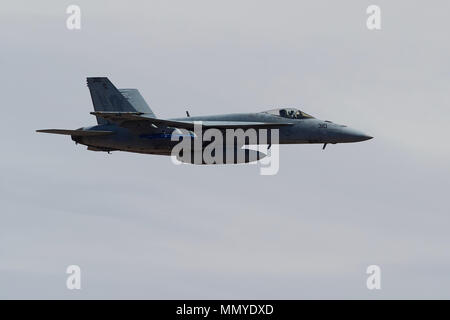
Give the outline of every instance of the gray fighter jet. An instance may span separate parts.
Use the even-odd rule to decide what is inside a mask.
[[[97,119],[98,125],[71,130],[61,129],[45,129],[36,131],[46,133],[70,135],[75,142],[86,145],[88,150],[109,152],[114,151],[124,151],[149,154],[166,155],[171,155],[174,147],[180,140],[172,138],[176,135],[180,138],[187,136],[194,137],[195,124],[201,123],[201,130],[215,129],[223,132],[227,130],[265,130],[269,132],[278,129],[278,141],[274,141],[269,138],[263,142],[269,144],[323,144],[323,149],[329,144],[357,142],[368,140],[373,137],[346,126],[327,121],[320,120],[300,110],[293,108],[282,108],[256,113],[243,113],[201,116],[192,116],[186,111],[187,117],[172,119],[160,119],[155,116],[137,89],[117,89],[106,77],[92,77],[87,79],[87,84],[89,88],[95,112],[91,112]],[[239,149],[249,141],[245,140],[239,145],[234,145],[234,150]],[[250,162],[246,157],[244,161],[238,161],[233,163]],[[201,149],[205,148],[206,143],[202,142]],[[264,157],[260,153],[256,159]]]

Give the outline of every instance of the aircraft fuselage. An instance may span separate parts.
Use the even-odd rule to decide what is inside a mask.
[[[159,130],[156,128],[149,132],[147,127],[140,130],[131,124],[129,128],[112,124],[105,124],[91,127],[82,128],[88,130],[106,130],[115,132],[112,135],[104,136],[72,137],[76,142],[90,147],[90,150],[99,151],[108,151],[117,150],[141,153],[165,155],[170,155],[172,148],[179,141],[172,141],[171,138],[174,128],[162,128]],[[328,144],[358,142],[371,139],[371,137],[359,131],[350,128],[344,125],[340,125],[329,121],[325,121],[313,118],[305,119],[288,119],[293,125],[279,128],[279,144],[308,144],[312,143],[321,144]],[[287,119],[281,118],[270,114],[260,113],[243,113],[239,114],[231,114],[204,116],[198,116],[170,119],[176,121],[219,121],[284,123]],[[267,129],[269,132],[274,129]]]

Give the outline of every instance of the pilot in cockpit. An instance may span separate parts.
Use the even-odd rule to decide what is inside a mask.
[[[302,119],[313,118],[313,117],[297,109],[293,108],[284,108],[282,109],[277,109],[266,111],[265,112],[267,113],[276,115],[284,118],[297,119]]]

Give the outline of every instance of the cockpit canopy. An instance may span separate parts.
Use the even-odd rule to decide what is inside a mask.
[[[300,110],[293,108],[281,108],[279,109],[275,109],[266,111],[263,113],[266,113],[278,116],[285,118],[296,119],[300,119],[315,118],[310,115]]]

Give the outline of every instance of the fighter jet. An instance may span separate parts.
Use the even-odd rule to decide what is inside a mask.
[[[181,138],[192,138],[198,135],[195,129],[200,123],[202,132],[209,129],[216,129],[215,133],[228,130],[267,130],[267,132],[278,130],[277,141],[270,138],[263,141],[259,140],[255,143],[278,144],[323,144],[323,149],[329,144],[359,142],[373,139],[369,135],[346,126],[326,120],[320,120],[296,108],[281,108],[255,113],[241,113],[201,116],[190,116],[186,110],[187,117],[171,119],[163,119],[157,118],[137,89],[117,89],[107,77],[88,77],[87,82],[95,112],[91,112],[97,119],[97,125],[72,130],[62,129],[48,129],[36,130],[39,132],[55,134],[70,135],[74,142],[87,146],[87,150],[108,152],[115,151],[123,151],[148,154],[165,155],[172,155],[173,149],[179,142]],[[244,148],[248,140],[243,140],[240,144],[234,145],[233,150]],[[234,163],[251,162],[248,156],[243,160],[234,159]],[[258,160],[266,155],[258,152],[256,159]],[[200,147],[203,151],[207,144],[204,140]],[[231,149],[228,144],[223,151]],[[189,160],[182,162],[195,163]]]

